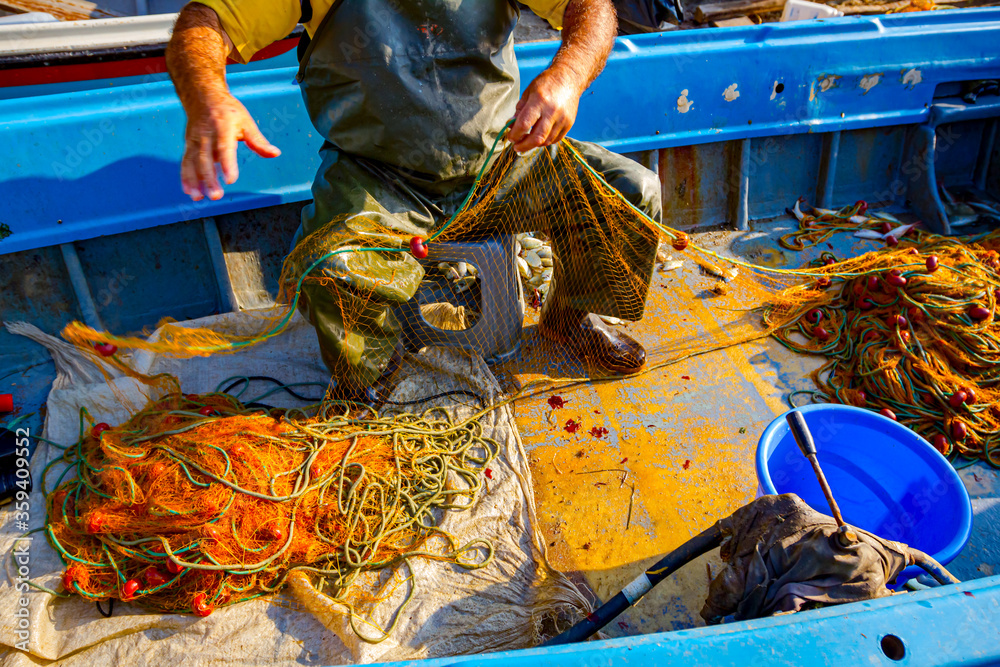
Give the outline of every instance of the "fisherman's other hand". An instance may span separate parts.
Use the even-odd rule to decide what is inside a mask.
[[[550,67],[544,71],[527,87],[516,107],[515,120],[507,137],[514,145],[515,150],[522,153],[535,148],[555,144],[564,138],[575,122],[580,96],[586,86],[579,76],[567,68]]]
[[[181,167],[181,180],[183,191],[195,201],[201,201],[206,194],[210,200],[219,200],[224,194],[218,178],[215,165],[219,163],[225,184],[233,184],[238,179],[237,152],[238,142],[243,141],[249,148],[262,157],[273,158],[282,153],[266,139],[245,107],[232,95],[226,94],[209,101],[199,103],[192,109],[188,109],[188,121],[186,131],[186,145]]]

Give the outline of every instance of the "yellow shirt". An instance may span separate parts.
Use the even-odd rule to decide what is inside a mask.
[[[222,25],[245,63],[258,51],[292,32],[301,17],[301,6],[299,0],[196,0],[216,11]],[[569,0],[522,0],[533,12],[545,19],[556,29],[561,29],[564,13]],[[312,0],[313,16],[304,26],[311,39],[327,12],[336,0]]]

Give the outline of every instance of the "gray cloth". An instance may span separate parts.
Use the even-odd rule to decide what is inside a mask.
[[[464,544],[476,538],[490,539],[496,549],[493,563],[473,571],[433,559],[417,558],[383,571],[362,575],[358,583],[360,612],[386,627],[415,584],[414,596],[390,637],[380,644],[366,644],[350,629],[344,609],[301,580],[277,597],[252,600],[216,610],[208,617],[150,612],[128,603],[115,603],[113,618],[103,618],[93,603],[75,595],[61,599],[36,590],[19,591],[16,571],[0,577],[0,659],[0,667],[151,665],[175,667],[275,666],[292,667],[431,658],[529,647],[585,616],[592,608],[574,583],[549,566],[538,524],[529,464],[514,423],[511,406],[504,406],[481,417],[484,434],[499,443],[500,456],[492,462],[484,496],[468,511],[442,513],[439,526]],[[22,326],[14,328],[53,351],[58,377],[48,398],[45,433],[30,435],[39,447],[31,462],[36,485],[30,496],[30,529],[41,528],[46,517],[40,481],[44,467],[63,453],[38,437],[69,446],[79,438],[81,408],[85,407],[96,420],[118,425],[146,402],[149,388],[127,377],[117,377],[111,385],[90,367],[93,357],[39,331]],[[144,352],[122,357],[140,373],[169,373],[179,379],[185,392],[210,392],[227,377],[265,375],[288,381],[317,382],[317,392],[328,382],[311,326],[296,316],[282,334],[236,354],[180,359]],[[501,399],[501,388],[481,358],[456,351],[431,348],[408,358],[392,400],[407,402],[455,389],[470,390],[492,405]],[[43,535],[36,533],[30,543],[29,577],[36,583],[58,590],[65,565]],[[273,312],[241,311],[192,321],[188,325],[236,335],[253,335]],[[480,410],[476,399],[449,397],[400,409],[422,410],[440,404],[461,420]],[[0,512],[0,552],[9,557],[14,542],[23,532],[13,511]],[[279,407],[301,407],[304,402],[276,393],[265,400]],[[31,633],[24,652],[13,648],[24,640],[19,610],[24,608]],[[50,489],[63,467],[57,464],[48,471]],[[363,632],[375,630],[362,622]]]
[[[853,529],[859,540],[847,547],[841,545],[836,535],[838,528],[833,518],[814,511],[794,494],[760,497],[719,522],[723,535],[721,555],[726,567],[711,581],[708,598],[700,614],[708,624],[717,623],[729,615],[739,620],[763,617],[780,612],[798,611],[811,603],[820,606],[852,602],[888,596],[893,593],[887,587],[907,565],[906,546],[883,539],[859,529]]]

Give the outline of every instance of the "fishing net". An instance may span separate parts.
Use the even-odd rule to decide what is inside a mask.
[[[141,598],[141,605],[161,611],[208,615],[214,608],[278,591],[293,572],[313,574],[334,599],[350,604],[345,594],[360,573],[423,555],[475,570],[491,563],[493,547],[486,539],[459,545],[453,536],[437,527],[436,510],[466,510],[481,491],[483,472],[499,450],[497,443],[484,436],[476,419],[453,425],[446,411],[435,409],[423,414],[357,420],[327,403],[316,416],[276,415],[249,409],[223,395],[173,395],[154,403],[116,428],[98,423],[54,464],[68,466],[79,474],[48,495],[48,537],[68,564],[62,588],[94,600]],[[427,543],[434,535],[443,539],[444,549]]]
[[[889,247],[841,262],[825,251],[814,263],[813,270],[826,270],[827,276],[787,289],[764,310],[763,321],[778,341],[793,351],[826,357],[823,366],[811,374],[818,390],[811,392],[813,401],[842,403],[872,409],[911,428],[950,458],[979,459],[1000,467],[1000,414],[997,404],[1000,375],[1000,330],[995,319],[1000,283],[1000,233],[994,232],[963,238],[949,238],[928,233],[908,224],[893,228],[890,216],[871,218],[859,214],[860,205],[839,212],[817,211],[817,215],[799,215],[801,228],[781,240],[786,247],[799,248],[820,243],[834,233],[848,231],[865,236],[883,235]]]
[[[606,286],[597,299],[606,322],[641,339],[648,353],[644,372],[706,352],[772,336],[797,352],[825,357],[812,399],[863,406],[899,420],[933,442],[943,454],[982,459],[999,466],[997,388],[1000,336],[996,322],[999,234],[957,240],[934,236],[858,203],[838,211],[794,209],[800,226],[781,243],[800,250],[847,231],[886,241],[886,247],[845,261],[828,254],[800,270],[765,267],[721,255],[643,213],[593,169],[572,143],[565,143],[535,155],[530,178],[511,178],[523,161],[508,145],[484,169],[455,213],[424,238],[399,232],[372,214],[346,224],[340,218],[299,243],[284,264],[278,304],[250,334],[165,323],[154,338],[113,336],[73,322],[62,334],[109,368],[144,381],[150,403],[123,425],[84,436],[64,461],[78,474],[49,497],[49,536],[67,560],[66,588],[83,596],[133,598],[154,608],[198,612],[276,590],[296,571],[318,578],[335,599],[343,599],[355,573],[419,553],[474,568],[490,558],[486,543],[447,544],[431,552],[425,541],[442,537],[428,518],[435,510],[467,507],[483,480],[493,449],[471,420],[452,424],[435,416],[358,417],[358,406],[329,396],[315,414],[265,414],[225,399],[183,395],[171,376],[136,373],[124,352],[146,351],[183,358],[233,353],[279,335],[290,322],[306,285],[321,288],[343,313],[343,338],[376,339],[400,323],[374,296],[399,291],[391,270],[403,273],[431,246],[505,234],[517,242],[493,265],[469,267],[462,262],[424,263],[422,281],[435,285],[439,300],[425,305],[450,313],[442,330],[462,330],[504,304],[483,303],[484,281],[513,268],[522,283],[526,312],[520,352],[494,366],[508,394],[484,412],[536,390],[603,375],[598,351],[547,341],[533,325],[547,316],[546,303],[591,282]],[[716,319],[691,336],[671,336],[663,325],[681,298],[714,299]],[[670,275],[683,265],[698,267],[697,290]],[[358,230],[377,243],[358,246]],[[177,578],[188,567],[200,576]],[[333,372],[334,385],[350,380]],[[666,289],[649,292],[652,280]],[[449,487],[452,472],[462,482]]]
[[[128,377],[115,376],[109,384],[78,349],[24,326],[17,329],[52,350],[59,375],[47,402],[46,427],[32,460],[29,536],[10,511],[0,527],[0,550],[9,555],[26,546],[31,551],[27,576],[8,558],[9,585],[0,587],[0,600],[14,609],[27,606],[30,639],[17,636],[17,618],[0,625],[0,663],[15,665],[54,660],[67,664],[326,664],[414,659],[529,647],[583,617],[591,607],[575,585],[547,565],[544,542],[538,530],[528,464],[508,406],[483,411],[503,398],[495,379],[482,361],[447,349],[431,349],[407,358],[389,408],[348,424],[342,406],[310,404],[327,380],[312,327],[297,315],[282,335],[238,355],[180,360],[139,354],[129,361],[149,377],[169,374],[192,393],[165,396],[134,414],[121,404],[122,395],[138,403],[151,387]],[[246,313],[231,313],[191,322],[189,326],[233,331],[249,330],[257,323]],[[301,399],[259,378],[229,379],[231,375],[293,377]],[[437,387],[449,387],[449,394],[434,396]]]

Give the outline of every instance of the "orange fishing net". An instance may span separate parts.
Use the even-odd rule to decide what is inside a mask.
[[[48,537],[68,565],[62,583],[66,590],[94,600],[123,599],[152,609],[208,615],[213,609],[279,590],[293,571],[305,573],[331,597],[351,608],[350,586],[360,573],[419,556],[445,560],[470,569],[482,567],[492,561],[492,545],[485,539],[462,544],[437,527],[441,510],[469,508],[482,487],[482,472],[499,451],[496,443],[484,436],[476,419],[454,426],[440,409],[420,415],[354,419],[340,406],[330,403],[313,416],[250,410],[221,393],[203,396],[172,394],[148,406],[119,427],[95,424],[55,463],[77,473],[48,495]]]
[[[946,238],[914,229],[901,239],[888,238],[889,248],[840,262],[825,252],[816,263],[828,268],[830,278],[789,288],[765,310],[764,321],[781,343],[794,351],[825,356],[828,361],[811,375],[818,388],[812,399],[868,408],[900,421],[930,441],[943,455],[983,460],[1000,467],[1000,411],[997,406],[1000,371],[1000,331],[995,318],[1000,292],[1000,232],[969,238]],[[889,233],[892,219],[866,218],[851,207],[840,214],[826,212],[817,216],[802,216],[799,229],[781,240],[786,247],[799,248],[818,244],[835,232],[867,230]]]

